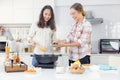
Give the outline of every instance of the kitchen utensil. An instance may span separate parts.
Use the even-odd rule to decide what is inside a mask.
[[[51,55],[53,54],[49,55],[50,54],[41,55],[35,54],[35,56],[38,62],[41,63],[51,63],[57,61],[58,57],[58,55]]]
[[[11,61],[11,66],[13,69],[13,58]]]
[[[50,54],[37,54],[31,55],[36,58],[36,59],[39,64],[34,67],[36,67],[49,68],[53,68],[57,65],[55,63],[57,60],[59,58],[57,57],[62,55],[58,55],[53,54],[49,53]]]

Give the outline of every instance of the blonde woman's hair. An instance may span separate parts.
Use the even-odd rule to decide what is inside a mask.
[[[83,16],[87,15],[86,14],[83,8],[82,4],[78,3],[74,3],[70,8],[71,9],[72,8],[81,13],[82,13]]]

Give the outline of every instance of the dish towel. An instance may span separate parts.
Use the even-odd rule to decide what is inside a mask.
[[[117,70],[117,68],[112,66],[106,65],[99,65],[101,71],[102,70]]]

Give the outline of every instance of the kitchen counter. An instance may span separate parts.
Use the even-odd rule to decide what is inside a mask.
[[[120,72],[119,70],[111,71],[91,71],[87,69],[86,70],[84,74],[72,74],[68,72],[70,71],[65,70],[67,71],[63,74],[57,74],[55,71],[55,69],[42,69],[41,71],[34,74],[31,74],[23,72],[7,73],[4,71],[4,59],[5,61],[4,56],[5,56],[4,54],[0,54],[0,62],[1,60],[0,67],[1,65],[0,70],[0,80],[114,80],[112,79],[116,80],[120,80]],[[29,53],[25,53],[27,54],[20,54],[22,60],[27,64],[29,69],[32,67],[31,64],[31,60],[32,60]],[[69,59],[64,58],[63,63],[61,64],[67,63],[65,62]],[[61,59],[63,59],[62,57]],[[61,63],[61,60],[60,61]]]
[[[31,73],[19,72],[11,73],[7,73],[2,70],[0,73],[0,80],[120,80],[120,73],[119,73],[116,71],[110,71],[104,72],[106,71],[102,71],[96,72],[98,71],[92,71],[86,70],[84,74],[72,74],[67,71],[65,73],[61,74],[57,74],[55,71],[55,69],[42,69],[41,72],[33,73],[29,74]]]

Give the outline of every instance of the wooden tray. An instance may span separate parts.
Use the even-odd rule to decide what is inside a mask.
[[[23,63],[20,67],[20,65],[6,66],[5,67],[5,72],[23,72],[28,69],[28,66],[23,62],[21,63]]]

